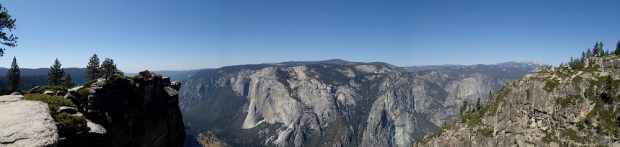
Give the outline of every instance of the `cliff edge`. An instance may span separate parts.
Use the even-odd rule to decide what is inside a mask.
[[[460,118],[444,125],[441,131],[427,136],[418,146],[597,146],[601,145],[614,146],[620,145],[620,90],[620,56],[606,56],[583,59],[584,67],[572,67],[546,68],[534,73],[526,75],[523,79],[509,83],[496,93],[493,98],[482,107],[471,107],[463,109]]]
[[[76,139],[70,139],[64,144],[71,145],[114,146],[183,146],[185,135],[184,127],[181,114],[178,103],[178,91],[180,87],[180,83],[176,82],[171,82],[169,78],[163,77],[153,72],[148,71],[144,71],[131,78],[119,77],[112,78],[108,80],[101,79],[85,87],[72,88],[65,97],[70,98],[84,115],[87,122],[87,129],[88,133]]]

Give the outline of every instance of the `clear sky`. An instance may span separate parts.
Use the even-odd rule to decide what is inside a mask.
[[[18,47],[7,49],[4,57],[0,58],[0,67],[9,67],[11,58],[16,55],[20,67],[34,68],[51,66],[55,57],[66,67],[85,67],[89,57],[96,53],[101,58],[113,58],[121,70],[129,73],[146,69],[155,70],[176,70],[210,68],[232,65],[290,61],[308,61],[334,59],[365,62],[378,61],[385,62],[399,66],[449,64],[489,64],[510,61],[535,61],[555,65],[579,54],[597,41],[604,41],[604,49],[612,50],[620,38],[620,0],[453,0],[367,0],[223,0],[219,1],[201,0],[180,0],[176,1],[146,0],[1,0],[2,4],[17,21],[17,29],[12,32],[19,37]]]

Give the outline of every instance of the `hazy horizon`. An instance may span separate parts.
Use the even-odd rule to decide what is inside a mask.
[[[17,47],[7,49],[4,57],[0,57],[0,67],[9,67],[13,56],[17,57],[20,68],[48,68],[57,57],[65,67],[85,67],[92,54],[97,53],[101,61],[105,58],[112,58],[121,70],[128,72],[137,72],[143,70],[191,70],[245,64],[255,64],[294,61],[316,61],[336,59],[358,62],[384,62],[397,66],[439,65],[454,64],[460,65],[493,64],[505,62],[534,61],[555,66],[571,57],[575,57],[599,40],[605,43],[604,49],[613,50],[620,37],[620,9],[614,8],[620,5],[620,1],[609,0],[595,1],[491,1],[485,0],[463,1],[328,1],[291,1],[279,0],[257,1],[144,1],[71,1],[67,0],[51,1],[8,1],[1,3],[17,21],[16,28],[12,33],[19,37]]]
[[[503,62],[484,64],[481,63],[477,64],[440,64],[418,65],[412,65],[396,66],[399,67],[403,67],[424,66],[465,66],[484,65],[492,65],[506,63],[514,63],[512,62],[521,63],[527,63],[534,64],[547,65],[545,64],[540,62],[534,61],[505,61],[507,62]],[[145,69],[145,70],[154,71],[189,71],[194,70],[211,69],[215,69],[230,66],[244,65],[265,64],[281,63],[292,62],[315,62],[319,61],[338,60],[343,60],[341,59],[329,59],[327,60],[305,61],[288,61],[276,62],[256,63],[242,64],[228,65],[217,67],[202,68],[192,69],[185,69],[175,70],[167,69],[155,70]],[[21,67],[19,68],[26,69],[49,69],[50,67]],[[87,67],[83,66],[85,67],[62,67],[65,68],[80,68],[84,69]],[[137,73],[144,70],[139,70],[141,71],[137,71],[125,72],[128,73]],[[372,61],[368,62],[364,62],[364,63],[377,62],[382,62],[380,61]],[[11,67],[0,67],[1,68],[5,69],[9,69]],[[357,61],[352,61],[346,60],[344,61],[351,62],[359,62]]]

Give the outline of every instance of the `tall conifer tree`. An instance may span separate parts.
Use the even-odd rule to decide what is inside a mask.
[[[7,80],[10,90],[15,91],[19,91],[20,89],[20,70],[15,57],[14,57],[12,62],[11,67],[8,72],[7,75],[8,80]]]

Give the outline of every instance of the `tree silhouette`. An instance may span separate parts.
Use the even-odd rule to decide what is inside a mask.
[[[121,73],[117,68],[116,65],[112,59],[106,58],[102,63],[100,68],[101,76],[106,79],[108,80],[113,77],[117,75],[122,75],[122,71]]]
[[[616,55],[620,55],[620,42],[619,40],[616,46],[615,53]]]
[[[476,106],[476,110],[480,110],[482,107],[482,105],[480,101],[480,97],[477,98]]]
[[[600,48],[600,46],[599,42],[596,42],[594,46],[594,50],[593,48],[594,52],[594,56],[601,56],[602,54],[602,48]]]
[[[20,89],[20,70],[15,57],[14,57],[10,68],[7,74],[7,78],[8,78],[7,82],[9,86],[10,90],[15,91],[19,91]]]
[[[72,79],[70,74],[67,74],[64,81],[63,82],[63,86],[67,88],[71,88],[71,87],[75,86],[75,84]]]
[[[0,4],[0,44],[5,45],[3,46],[13,47],[17,46],[17,41],[18,37],[13,35],[14,34],[8,34],[8,33],[4,31],[7,30],[11,33],[14,28],[15,30],[15,25],[16,19],[12,18],[10,14],[8,13],[7,9]],[[0,56],[1,58],[4,54],[5,48],[1,47],[0,48]]]
[[[90,59],[86,68],[86,81],[89,81],[97,79],[101,77],[101,73],[99,67],[100,69],[100,63],[99,59],[95,53]]]
[[[61,68],[61,64],[57,58],[56,59],[54,63],[50,68],[49,72],[48,73],[48,85],[51,86],[57,86],[61,84],[62,80],[62,78],[65,74],[65,72],[63,68]]]
[[[468,101],[466,100],[464,100],[460,110],[460,114],[463,115],[465,111],[466,113],[469,106],[468,105]]]

